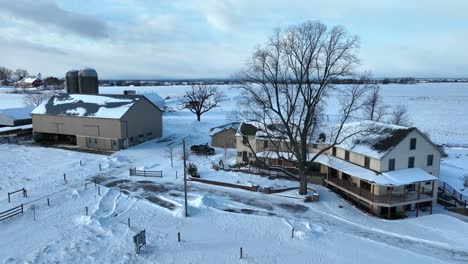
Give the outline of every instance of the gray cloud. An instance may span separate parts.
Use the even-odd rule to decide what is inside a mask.
[[[61,29],[64,33],[68,32],[91,38],[104,38],[108,36],[108,27],[104,22],[94,17],[88,15],[75,13],[60,8],[54,1],[44,0],[29,1],[27,0],[16,0],[14,1],[3,1],[0,7],[0,11],[9,14],[19,20],[25,20],[40,25],[51,25]]]
[[[1,46],[6,47],[17,49],[28,49],[34,51],[49,53],[60,55],[66,55],[68,54],[64,51],[58,48],[30,42],[26,40],[11,40],[5,39],[0,37],[0,40]]]

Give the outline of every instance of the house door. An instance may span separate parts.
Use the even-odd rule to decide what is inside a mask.
[[[242,161],[244,162],[248,162],[248,159],[247,152],[245,151],[242,152],[242,158],[243,156]]]

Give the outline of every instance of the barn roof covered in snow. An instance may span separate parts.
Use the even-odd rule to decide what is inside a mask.
[[[0,109],[0,115],[3,115],[15,120],[31,119],[31,111],[36,107],[32,106],[26,106],[24,107],[14,108]]]
[[[165,106],[165,102],[164,100],[159,94],[155,93],[146,93],[142,94],[144,96],[150,101],[157,106],[160,110],[164,110]]]
[[[216,134],[226,130],[233,129],[236,131],[238,131],[240,124],[240,122],[234,122],[230,123],[216,127],[211,128],[210,131],[210,135],[212,136]]]
[[[32,111],[32,114],[59,115],[66,116],[92,117],[99,118],[119,119],[125,115],[130,108],[140,100],[150,100],[141,95],[99,95],[77,94],[56,94],[47,101],[43,103]]]
[[[336,146],[338,147],[358,153],[374,158],[379,159],[383,157],[396,146],[411,132],[418,129],[411,127],[407,127],[370,121],[364,121],[362,122],[356,122],[345,124],[341,133],[340,138],[345,140],[340,144]]]

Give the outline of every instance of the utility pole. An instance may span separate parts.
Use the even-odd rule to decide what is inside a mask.
[[[188,210],[187,193],[187,175],[186,160],[186,153],[185,140],[183,140],[183,150],[184,168],[184,188],[185,206],[185,217],[189,217]]]

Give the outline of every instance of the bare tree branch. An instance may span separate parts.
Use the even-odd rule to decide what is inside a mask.
[[[200,121],[201,119],[201,115],[209,111],[214,108],[219,106],[219,104],[222,94],[217,87],[213,86],[208,86],[204,84],[198,85],[192,85],[190,90],[187,90],[183,99],[182,98],[183,107],[188,109],[197,116],[197,120]]]

